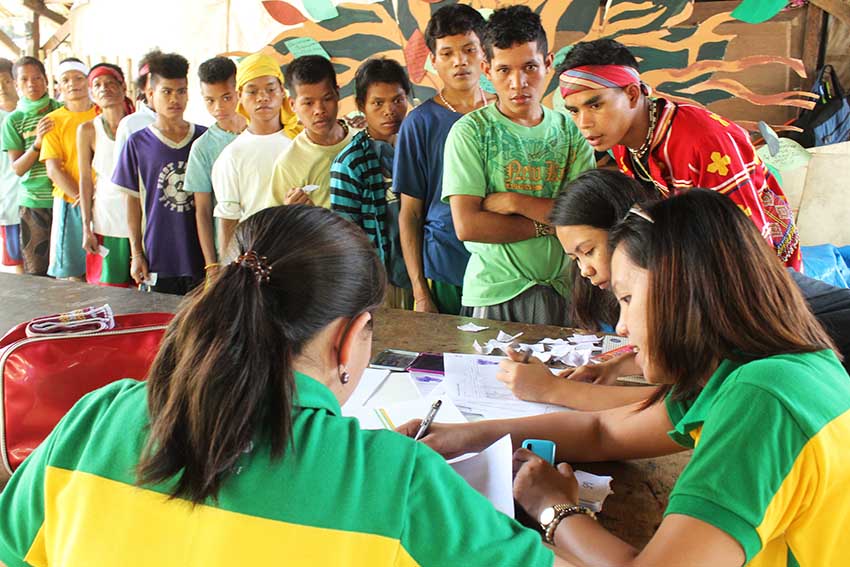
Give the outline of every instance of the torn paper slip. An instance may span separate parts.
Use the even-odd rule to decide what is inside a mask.
[[[583,471],[577,470],[573,472],[578,482],[579,490],[579,504],[587,507],[597,513],[601,511],[605,500],[607,496],[613,493],[609,483],[613,480],[611,476],[601,476]]]
[[[462,331],[469,332],[477,332],[488,329],[490,328],[486,326],[481,326],[471,322],[462,325],[458,326],[457,325],[457,329]]]
[[[524,334],[521,332],[514,335],[510,335],[501,330],[500,330],[496,338],[496,341],[506,343],[510,343],[519,337]]]

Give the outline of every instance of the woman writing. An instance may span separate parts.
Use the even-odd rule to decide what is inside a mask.
[[[577,484],[567,464],[556,470],[526,450],[516,451],[514,495],[529,514],[540,519],[559,552],[579,565],[792,565],[809,566],[849,564],[850,552],[842,542],[850,515],[850,456],[845,443],[850,434],[850,378],[842,367],[827,334],[808,309],[801,294],[757,230],[729,199],[707,190],[694,190],[631,213],[612,233],[611,287],[621,308],[617,329],[637,347],[636,362],[648,380],[661,386],[647,403],[600,412],[571,412],[451,426],[434,424],[424,441],[447,456],[481,448],[509,432],[515,440],[547,437],[557,443],[557,460],[576,462],[655,457],[694,447],[691,460],[676,482],[661,526],[645,548],[637,550],[604,530],[577,503]],[[405,433],[418,424],[414,421],[401,427]]]
[[[643,185],[617,171],[597,169],[585,172],[570,183],[557,199],[551,215],[551,222],[556,228],[556,234],[567,255],[572,259],[573,287],[571,320],[580,328],[596,331],[613,331],[619,311],[616,301],[610,290],[610,255],[608,237],[610,229],[625,216],[634,203],[648,201],[653,195]],[[525,364],[521,353],[509,352],[508,358],[502,362],[499,377],[520,399],[563,405],[579,410],[597,410],[616,407],[644,400],[652,393],[652,389],[612,385],[619,376],[640,374],[641,370],[635,365],[633,353],[603,363],[567,369],[555,378],[543,363],[533,357]]]
[[[192,295],[182,306],[167,331],[146,382],[122,380],[84,397],[18,470],[0,496],[0,561],[10,565],[117,565],[200,566],[296,564],[303,565],[552,565],[553,557],[536,534],[498,512],[448,467],[444,460],[423,445],[388,431],[361,431],[357,420],[340,417],[340,407],[356,386],[371,354],[372,312],[383,302],[385,273],[368,239],[355,225],[321,208],[293,206],[263,210],[239,225],[235,238],[240,254],[236,261],[221,269],[209,287]]]

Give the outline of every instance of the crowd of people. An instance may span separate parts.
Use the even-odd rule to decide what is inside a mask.
[[[215,122],[209,129],[185,121],[188,63],[180,55],[152,51],[142,61],[137,85],[144,95],[134,111],[119,67],[65,59],[57,70],[63,106],[47,96],[44,66],[33,57],[0,64],[4,112],[2,185],[4,263],[19,261],[26,273],[187,294],[145,382],[120,381],[85,397],[17,471],[0,497],[0,560],[18,564],[196,564],[265,563],[427,565],[824,565],[850,562],[839,538],[850,516],[850,461],[843,441],[850,433],[850,379],[840,363],[848,348],[849,294],[805,277],[793,214],[777,180],[759,159],[743,128],[701,107],[652,96],[629,49],[610,39],[575,44],[558,70],[565,113],[540,104],[554,60],[539,16],[521,5],[497,9],[486,22],[477,10],[458,4],[437,9],[424,32],[432,63],[444,86],[408,114],[410,83],[404,68],[390,58],[367,59],[355,74],[355,99],[363,121],[340,120],[335,69],[326,58],[304,55],[282,69],[266,54],[206,60],[198,69],[204,101]],[[366,431],[339,414],[369,362],[373,314],[380,305],[521,322],[579,326],[629,336],[634,352],[595,366],[568,370],[556,378],[543,364],[511,352],[498,377],[521,398],[589,410],[431,427],[420,443],[388,431]],[[636,549],[607,532],[580,502],[570,465],[551,466],[518,445],[526,438],[555,440],[558,461],[576,462],[651,457],[694,449],[656,534],[644,549]],[[514,440],[514,497],[539,527],[544,539],[493,509],[425,445],[448,457],[483,449],[507,433]],[[617,375],[643,373],[652,388],[609,387]],[[595,153],[611,150],[618,170],[596,169]],[[410,438],[420,429],[417,419],[398,428]],[[483,72],[497,91],[494,97],[479,87]]]

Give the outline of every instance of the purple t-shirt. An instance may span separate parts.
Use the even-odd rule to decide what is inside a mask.
[[[151,272],[156,272],[159,277],[191,276],[201,278],[204,272],[204,262],[197,231],[193,193],[183,191],[185,171],[191,145],[207,128],[191,124],[189,133],[183,141],[175,143],[162,136],[152,125],[130,135],[118,158],[112,180],[118,187],[136,196],[145,188],[145,211],[146,225],[144,237],[145,252]]]

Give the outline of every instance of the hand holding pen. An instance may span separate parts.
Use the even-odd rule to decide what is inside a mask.
[[[429,428],[442,404],[442,401],[438,399],[434,403],[421,423],[419,428],[414,438],[415,442],[427,434]]]

